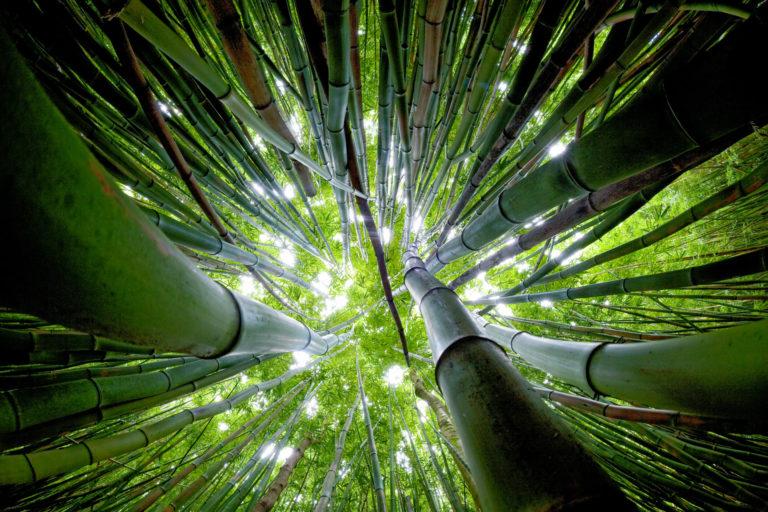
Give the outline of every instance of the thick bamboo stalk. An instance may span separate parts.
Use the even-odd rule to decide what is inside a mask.
[[[602,125],[575,142],[568,152],[536,169],[499,195],[497,201],[466,226],[459,236],[448,241],[428,263],[430,269],[439,263],[446,264],[481,248],[538,215],[571,199],[578,198],[673,158],[685,152],[708,144],[754,121],[760,125],[768,114],[768,102],[752,76],[753,68],[746,57],[751,48],[764,46],[765,32],[759,23],[747,21],[731,32],[715,46],[684,65],[667,68],[644,93],[639,95]]]
[[[96,377],[32,388],[27,388],[0,392],[0,435],[28,428],[39,424],[90,410],[157,395],[221,370],[244,362],[252,358],[248,355],[237,355],[222,358],[199,360],[167,369],[133,375],[106,377]]]
[[[454,292],[432,277],[413,251],[406,254],[405,281],[424,318],[436,368],[436,376],[462,443],[470,470],[476,483],[484,511],[503,511],[527,508],[549,508],[593,504],[618,510],[630,509],[628,502],[574,440],[557,422],[527,388],[526,384],[504,355],[502,350],[483,334]]]
[[[532,228],[466,271],[451,282],[450,286],[455,288],[469,281],[480,273],[494,267],[504,260],[521,253],[554,236],[559,233],[576,226],[581,222],[594,217],[600,212],[634,194],[642,191],[650,196],[656,186],[668,183],[681,173],[702,163],[719,153],[746,135],[750,130],[745,126],[722,138],[704,146],[689,151],[669,161],[588,194],[566,205],[558,212],[541,224]]]
[[[591,394],[612,396],[636,404],[722,418],[765,418],[765,410],[761,405],[768,390],[768,353],[763,349],[768,335],[768,321],[758,321],[718,331],[674,339],[626,344],[571,342],[533,336],[525,332],[490,324],[485,326],[486,333],[499,343],[510,348],[532,365]]]
[[[305,349],[317,353],[327,350],[325,341],[305,325],[263,305],[224,289],[194,268],[117,188],[41,91],[6,39],[3,50],[8,54],[0,75],[15,98],[0,105],[5,118],[15,123],[17,136],[24,135],[25,145],[3,137],[3,212],[20,221],[11,223],[9,243],[25,246],[30,253],[14,257],[17,275],[3,277],[2,294],[4,303],[78,329],[167,351],[184,352],[206,357],[235,352],[265,353]],[[37,194],[47,194],[47,202],[36,201]]]
[[[543,23],[537,26],[533,34],[539,38],[531,41],[532,50],[525,57],[509,93],[486,131],[470,150],[477,155],[470,172],[470,178],[449,215],[438,241],[440,245],[479,186],[492,167],[515,140],[556,82],[571,65],[579,50],[601,22],[618,2],[614,0],[591,1],[558,46],[552,50],[550,57],[541,66],[534,79],[532,66],[538,64],[543,55],[563,6],[561,2],[548,2],[542,10]]]

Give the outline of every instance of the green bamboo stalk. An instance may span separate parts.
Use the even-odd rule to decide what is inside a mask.
[[[497,297],[490,299],[483,298],[467,302],[471,304],[515,304],[527,302],[555,301],[626,294],[630,293],[668,289],[685,288],[727,280],[762,272],[768,270],[768,249],[762,249],[712,263],[660,273],[596,283],[583,286],[536,293]]]
[[[659,182],[631,196],[617,205],[613,210],[605,214],[601,221],[584,235],[561,252],[557,257],[552,257],[517,285],[498,295],[509,296],[514,295],[544,280],[546,275],[559,266],[561,261],[565,261],[577,254],[591,244],[599,240],[613,229],[629,218],[652,199],[655,195],[663,190],[672,180],[668,179]]]
[[[330,355],[314,360],[304,367],[291,370],[278,377],[250,387],[236,394],[233,398],[212,403],[206,406],[184,410],[159,421],[113,436],[91,440],[69,447],[16,455],[0,455],[0,484],[32,482],[54,475],[64,473],[102,460],[145,447],[157,440],[182,429],[193,422],[208,418],[232,409],[258,393],[273,388],[292,377],[309,369],[326,360]]]
[[[612,396],[632,403],[721,418],[763,418],[763,409],[758,407],[766,393],[766,356],[762,346],[768,332],[768,322],[760,321],[713,332],[673,339],[620,345],[588,342],[570,342],[533,336],[525,332],[490,324],[485,327],[486,333],[504,346],[508,346],[532,365],[592,394]]]
[[[5,349],[11,352],[68,351],[102,351],[121,352],[133,354],[145,354],[150,355],[154,354],[154,349],[119,341],[112,340],[76,331],[59,331],[37,330],[22,331],[0,328],[0,341]]]
[[[149,219],[153,223],[172,241],[180,245],[193,249],[203,251],[214,256],[218,256],[241,263],[247,267],[266,272],[277,277],[281,277],[308,290],[314,290],[311,286],[296,275],[265,259],[266,253],[258,254],[241,249],[231,243],[195,230],[189,226],[173,219],[155,210],[144,207],[140,207]]]
[[[438,240],[438,246],[442,244],[450,230],[482,181],[499,158],[517,138],[558,78],[563,76],[563,72],[570,67],[578,52],[593,31],[618,2],[614,0],[591,2],[573,25],[567,34],[537,71],[535,67],[543,56],[562,9],[562,3],[546,3],[542,11],[543,22],[533,30],[538,39],[531,39],[532,50],[524,57],[511,88],[500,109],[489,124],[488,128],[471,147],[470,151],[476,155],[470,173],[470,178],[452,209]]]
[[[460,236],[449,240],[428,263],[430,268],[451,262],[485,245],[551,208],[652,167],[692,149],[703,146],[751,122],[762,119],[768,111],[768,104],[750,76],[750,63],[739,61],[738,56],[748,55],[749,49],[760,45],[765,34],[756,24],[748,21],[741,25],[711,49],[684,65],[666,69],[643,94],[638,96],[609,120],[574,143],[568,152],[536,169],[499,195],[497,202],[463,228]]]
[[[104,377],[121,375],[136,374],[171,367],[196,360],[192,357],[177,357],[127,366],[98,366],[61,370],[55,370],[40,372],[30,372],[26,374],[0,376],[0,388],[9,389],[41,386],[50,384],[100,376]]]
[[[260,425],[256,427],[249,434],[230,454],[237,451],[240,446],[245,446],[261,432],[260,428],[266,427],[274,416],[280,412],[284,406],[288,404],[306,384],[305,381],[298,384],[291,390],[268,406],[261,414],[252,418],[245,422],[237,429],[216,444],[209,447],[206,451],[178,470],[173,476],[154,488],[133,508],[134,512],[141,512],[150,507],[181,482],[191,473],[220,452],[223,448],[249,430],[257,421],[262,420]],[[188,490],[192,485],[185,487],[184,492]],[[261,419],[268,414],[267,419]]]
[[[378,453],[376,446],[374,433],[368,408],[367,399],[364,389],[362,377],[359,362],[359,355],[356,354],[356,365],[359,394],[362,405],[362,410],[363,418],[366,429],[368,444],[371,460],[373,488],[376,498],[376,510],[379,512],[386,512],[386,500]]]
[[[649,196],[656,186],[667,183],[681,173],[704,162],[726,149],[748,133],[745,126],[714,142],[687,152],[671,160],[591,193],[570,203],[540,225],[534,226],[527,232],[511,240],[511,243],[498,250],[462,274],[451,282],[450,286],[456,288],[477,276],[479,272],[488,270],[506,259],[521,253],[565,230],[574,227],[583,221],[592,218],[602,211],[633,194],[644,190]]]
[[[207,63],[198,56],[166,25],[139,0],[132,0],[128,3],[120,6],[117,16],[140,35],[152,43],[184,69],[197,79],[241,120],[256,131],[261,137],[287,156],[302,164],[337,188],[357,194],[346,185],[327,175],[320,166],[293,143],[287,140],[258,116],[234,90],[231,86],[222,79]]]
[[[352,421],[360,403],[360,394],[357,394],[350,408],[345,421],[340,431],[337,439],[335,445],[334,457],[327,471],[319,492],[319,496],[317,502],[313,508],[314,512],[325,512],[329,507],[337,477],[337,475],[347,436]]]
[[[614,509],[630,509],[628,502],[576,443],[549,414],[541,403],[530,394],[525,383],[500,350],[475,323],[454,292],[432,277],[414,252],[407,252],[405,259],[406,268],[405,281],[424,318],[436,368],[436,379],[443,393],[466,455],[466,460],[477,486],[483,510],[507,510],[531,507],[544,508],[567,503],[610,503]],[[547,463],[536,462],[558,459],[557,468]],[[527,454],[538,453],[535,458]]]
[[[158,371],[133,375],[106,377],[96,377],[32,388],[26,388],[0,392],[0,433],[4,434],[21,430],[43,423],[93,409],[98,409],[119,403],[154,396],[201,378],[220,370],[251,360],[251,355],[238,355],[215,359],[200,360]]]

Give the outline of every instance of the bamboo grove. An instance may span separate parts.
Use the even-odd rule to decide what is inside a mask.
[[[768,4],[758,0],[707,2],[632,0],[25,0],[1,5],[0,187],[5,261],[0,294],[0,500],[3,510],[328,511],[693,510],[756,510],[768,503],[768,280],[768,102],[761,59],[768,53]]]

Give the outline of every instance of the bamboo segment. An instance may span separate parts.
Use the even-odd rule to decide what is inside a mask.
[[[592,394],[612,396],[636,404],[710,416],[716,418],[764,418],[766,414],[762,404],[768,390],[768,358],[765,345],[768,334],[768,321],[759,321],[713,332],[674,339],[618,345],[602,343],[571,342],[533,336],[525,332],[490,324],[485,326],[486,331],[494,340],[510,348],[534,366]]]
[[[466,460],[477,485],[483,511],[531,509],[544,509],[576,503],[610,504],[612,510],[627,510],[631,508],[626,500],[576,442],[556,421],[533,394],[502,352],[477,326],[454,292],[432,277],[414,252],[407,252],[405,281],[424,318],[436,368],[436,379],[443,393],[466,455]],[[545,462],[558,460],[556,465]]]
[[[633,194],[640,192],[649,196],[659,191],[657,187],[666,185],[679,174],[704,162],[716,155],[748,133],[747,127],[743,127],[723,138],[699,148],[687,152],[680,156],[662,164],[588,194],[580,199],[571,202],[550,218],[521,235],[462,274],[450,283],[451,288],[456,288],[472,279],[480,273],[494,267],[504,260],[531,248],[563,231],[576,226],[582,221],[592,218],[606,209]]]
[[[232,367],[253,359],[251,355],[236,355],[213,359],[199,360],[158,371],[133,375],[106,377],[96,377],[45,386],[0,392],[0,410],[13,413],[0,414],[0,435],[21,430],[46,422],[94,409],[100,409],[123,402],[127,402],[161,394],[224,369]]]
[[[438,243],[440,245],[464,208],[494,164],[517,138],[556,81],[571,64],[580,48],[615,5],[617,1],[610,0],[601,2],[592,1],[580,15],[564,39],[553,49],[549,58],[541,64],[534,78],[532,64],[541,60],[563,6],[560,2],[546,2],[541,12],[542,22],[533,33],[538,38],[530,43],[534,51],[528,53],[515,78],[512,88],[501,107],[478,142],[474,143],[470,150],[475,156],[469,180],[448,218]]]

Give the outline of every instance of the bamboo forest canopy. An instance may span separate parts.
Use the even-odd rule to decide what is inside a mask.
[[[709,2],[630,0],[29,0],[2,4],[0,183],[5,266],[0,287],[0,501],[4,510],[256,510],[305,511],[716,510],[761,509],[768,500],[768,186],[768,98],[761,58],[768,54],[768,5],[756,0]]]

